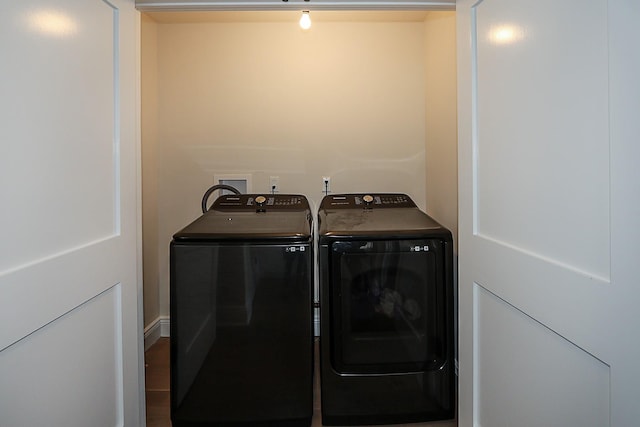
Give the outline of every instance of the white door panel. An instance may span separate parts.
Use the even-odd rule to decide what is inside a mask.
[[[0,247],[0,397],[0,426],[136,426],[144,423],[141,315],[139,308],[141,293],[138,283],[138,167],[139,157],[137,76],[138,52],[138,16],[132,0],[27,0],[4,4],[0,16],[0,95],[0,120],[3,138],[0,159],[0,222],[4,230]]]
[[[484,0],[472,9],[475,26],[477,81],[475,91],[477,114],[476,160],[475,233],[598,277],[609,278],[609,150],[607,46],[607,1],[574,2],[574,7],[559,6],[556,2]],[[514,99],[522,100],[514,106]]]
[[[604,427],[609,425],[610,377],[609,366],[573,344],[540,323],[480,286],[474,285],[474,336],[477,340],[477,347],[475,352],[474,381],[480,392],[476,401],[478,425],[489,426],[557,426]]]
[[[4,326],[0,331],[0,349],[7,347],[28,334],[76,307],[117,283],[120,275],[119,265],[123,260],[115,255],[122,248],[117,239],[110,239],[103,242],[92,244],[84,248],[61,254],[51,259],[37,261],[30,265],[2,275],[2,293],[11,296],[0,300],[0,317]],[[29,316],[24,316],[24,310],[28,307],[38,308],[29,312]],[[60,283],[64,283],[64,292],[59,292]]]
[[[637,42],[640,38],[640,3],[632,0],[613,2],[618,7],[610,7],[608,11],[611,27],[616,29],[609,32],[609,71],[610,75],[609,94],[610,105],[611,171],[611,281],[617,292],[616,298],[610,299],[604,316],[610,316],[608,336],[615,337],[610,344],[610,350],[616,357],[612,369],[613,396],[612,403],[612,426],[636,425],[640,417],[640,406],[637,402],[637,388],[640,383],[640,370],[637,365],[640,358],[640,342],[637,338],[640,327],[640,264],[638,257],[640,250],[640,170],[637,163],[640,158],[640,145],[638,139],[640,124],[638,117],[640,110],[640,84],[638,80],[640,73],[640,52],[637,47]]]
[[[629,111],[640,112],[640,92],[637,78],[640,62],[635,40],[640,39],[638,3],[624,0],[572,1],[483,0],[457,2],[459,91],[460,273],[459,280],[460,426],[626,426],[636,424],[640,414],[633,397],[632,384],[640,382],[640,372],[633,365],[640,357],[637,335],[640,267],[631,254],[640,254],[640,174],[631,159],[640,159],[636,142],[640,127]]]
[[[2,182],[14,184],[3,186],[0,196],[10,209],[2,209],[0,219],[3,224],[12,224],[4,234],[13,244],[2,247],[0,254],[0,271],[31,261],[35,258],[46,257],[118,233],[115,203],[118,190],[115,181],[119,160],[115,155],[119,141],[114,116],[116,82],[114,78],[114,54],[117,50],[117,36],[114,32],[114,8],[102,1],[95,0],[86,2],[46,2],[24,1],[15,6],[3,7],[3,20],[7,21],[2,38],[6,44],[1,81],[3,97],[12,101],[3,104],[4,129],[11,137],[12,142],[3,148]],[[84,17],[92,17],[93,21],[83,21]],[[65,141],[56,145],[52,140]],[[55,218],[53,225],[48,218]]]
[[[79,427],[96,426],[123,426],[123,375],[121,359],[122,326],[120,309],[121,303],[121,286],[116,285],[38,330],[28,337],[0,353],[0,374],[4,384],[11,385],[10,393],[3,393],[0,403],[0,418],[3,426],[75,426]]]
[[[489,290],[562,336],[570,336],[576,345],[599,355],[608,353],[607,340],[603,340],[609,333],[607,324],[600,318],[608,308],[610,297],[608,284],[585,276],[572,270],[521,252],[497,243],[484,241],[477,237],[469,249],[476,255],[469,262],[469,267],[474,269],[474,283]],[[481,254],[491,254],[491,265],[488,258]]]

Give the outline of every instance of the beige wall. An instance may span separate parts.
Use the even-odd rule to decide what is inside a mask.
[[[145,77],[141,78],[141,126],[142,148],[142,205],[143,259],[144,321],[145,327],[157,319],[160,314],[159,285],[158,240],[158,162],[157,158],[158,130],[158,104],[157,57],[157,25],[143,13],[141,27],[141,74]]]
[[[452,231],[457,242],[457,97],[456,58],[456,39],[455,12],[428,13],[425,22],[425,52],[426,160],[426,212]]]
[[[152,24],[157,28],[157,146],[150,149],[157,154],[148,168],[157,168],[157,187],[148,190],[143,181],[143,192],[157,195],[155,213],[145,217],[157,218],[157,241],[149,240],[144,250],[154,254],[158,274],[151,273],[151,285],[158,283],[159,316],[168,316],[168,247],[171,235],[200,215],[201,196],[218,174],[252,174],[253,192],[268,192],[270,175],[279,176],[281,192],[306,194],[315,208],[321,199],[322,176],[330,176],[332,192],[406,192],[425,210],[431,184],[427,171],[425,118],[427,114],[426,26],[422,21],[400,22],[378,22],[327,21],[315,23],[311,31],[303,33],[294,22],[245,22],[165,23]],[[150,196],[144,200],[146,210],[154,210]],[[145,293],[147,288],[147,270],[145,265]],[[143,52],[147,49],[143,33]],[[155,319],[145,317],[146,324]]]

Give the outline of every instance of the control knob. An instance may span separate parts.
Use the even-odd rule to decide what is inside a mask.
[[[363,201],[364,201],[366,205],[371,205],[374,199],[373,196],[369,195],[364,195],[363,197]]]
[[[260,195],[255,198],[255,201],[258,206],[263,206],[266,201],[266,197]]]

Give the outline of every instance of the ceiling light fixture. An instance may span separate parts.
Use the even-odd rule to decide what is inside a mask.
[[[303,30],[308,30],[311,26],[311,21],[309,13],[309,11],[302,11],[302,15],[299,22],[300,26]]]

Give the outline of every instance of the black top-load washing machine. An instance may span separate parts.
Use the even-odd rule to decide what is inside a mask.
[[[174,235],[170,250],[171,334],[170,364],[171,370],[171,417],[173,426],[309,426],[312,418],[313,350],[312,312],[313,258],[312,217],[307,199],[300,195],[243,195],[221,195],[206,213]]]
[[[321,203],[318,215],[319,272],[321,301],[321,366],[322,422],[327,425],[385,424],[450,419],[455,417],[454,326],[453,301],[453,246],[451,233],[418,208],[409,196],[402,194],[340,194],[326,196]]]

